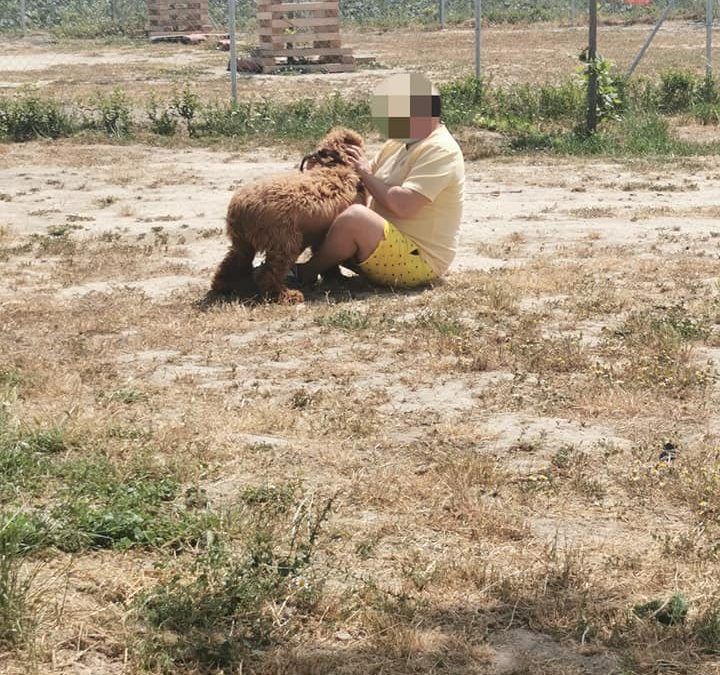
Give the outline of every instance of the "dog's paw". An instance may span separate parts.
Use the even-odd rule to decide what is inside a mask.
[[[305,299],[303,292],[297,289],[292,289],[286,288],[281,291],[278,297],[278,301],[283,304],[298,304],[303,303]]]

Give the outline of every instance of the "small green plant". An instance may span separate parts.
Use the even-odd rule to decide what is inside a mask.
[[[17,388],[19,386],[23,383],[23,376],[20,370],[11,366],[0,366],[0,388],[11,389]]]
[[[162,107],[155,97],[152,97],[148,103],[146,110],[150,123],[151,130],[158,135],[169,136],[175,134],[177,127],[177,115],[174,107]]]
[[[200,103],[199,95],[191,90],[189,84],[185,84],[182,90],[173,94],[171,105],[171,110],[176,114],[184,121],[188,135],[193,138],[196,134],[196,118]]]
[[[443,118],[450,127],[468,124],[484,111],[484,105],[486,97],[486,87],[483,81],[473,76],[468,77],[443,84],[439,87],[442,108],[441,112]]]
[[[689,603],[685,597],[679,594],[675,594],[666,601],[655,599],[645,603],[639,604],[634,606],[633,610],[636,615],[642,618],[651,617],[663,625],[673,625],[685,623],[689,607]]]
[[[583,80],[587,83],[593,73],[597,83],[597,96],[596,111],[598,123],[610,119],[619,121],[622,102],[620,96],[620,89],[612,72],[612,65],[609,61],[598,55],[593,60],[589,59],[587,49],[580,54],[580,59],[585,65],[581,69]]]
[[[417,316],[416,320],[418,327],[435,332],[443,336],[460,336],[467,333],[467,328],[457,317],[450,313],[445,311],[426,310],[422,312]]]
[[[368,328],[370,321],[366,314],[360,312],[355,310],[348,310],[342,309],[318,318],[316,321],[321,326],[333,328],[337,328],[348,331],[362,330]]]
[[[107,398],[111,401],[120,402],[129,405],[140,402],[146,401],[148,397],[146,393],[134,388],[124,388],[113,391]]]
[[[41,427],[33,429],[20,435],[17,443],[29,452],[44,454],[54,454],[64,452],[72,448],[74,444],[65,430],[57,426],[52,426],[48,427]]]
[[[132,119],[130,105],[127,95],[121,90],[116,90],[107,96],[99,96],[96,100],[96,106],[99,117],[97,124],[100,129],[105,131],[108,135],[116,137],[123,137],[127,136],[131,133],[132,125]]]

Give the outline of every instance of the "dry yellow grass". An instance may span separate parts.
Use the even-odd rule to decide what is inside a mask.
[[[635,259],[614,251],[607,257],[558,263],[538,255],[522,268],[455,274],[437,289],[410,295],[373,293],[353,301],[335,293],[302,307],[219,305],[199,310],[200,289],[162,300],[120,287],[59,302],[52,292],[25,294],[3,307],[0,365],[23,376],[5,397],[13,418],[59,425],[88,443],[100,443],[115,463],[129,462],[138,443],[146,445],[188,485],[199,485],[215,506],[231,503],[246,486],[301,480],[306,489],[340,497],[320,541],[313,572],[321,596],[303,617],[296,616],[287,643],[267,650],[253,661],[252,673],[493,672],[499,662],[510,663],[514,673],[617,673],[625,662],[637,673],[656,672],[657,663],[684,663],[682,673],[711,673],[713,658],[692,645],[686,628],[644,622],[632,615],[633,604],[679,592],[691,600],[692,621],[717,604],[717,501],[720,497],[714,417],[714,376],[699,354],[717,317],[717,295],[698,297],[695,284],[713,271],[715,262],[703,257]],[[93,658],[98,672],[138,669],[136,622],[125,619],[133,598],[160,578],[151,568],[166,552],[84,553],[71,560],[50,553],[51,570],[65,581],[47,595],[64,606],[44,621],[34,654],[14,657],[45,672]],[[126,280],[141,271],[148,277],[170,271],[162,250],[91,237],[81,245],[56,244],[46,265],[47,285],[78,286],[92,279]],[[667,439],[680,443],[680,457],[670,465],[657,460]],[[506,245],[523,248],[526,236],[512,232]],[[117,392],[141,392],[127,404]]]
[[[230,189],[268,158],[270,150],[229,154],[192,150],[175,155],[139,146],[83,145],[79,141],[2,146],[0,167],[9,184],[0,233],[0,409],[14,429],[59,428],[70,442],[55,462],[102,456],[125,476],[142,460],[181,483],[172,507],[195,501],[225,515],[213,534],[239,551],[247,544],[236,519],[250,495],[294,485],[317,503],[336,497],[306,572],[313,594],[304,602],[272,599],[259,608],[272,622],[271,637],[243,667],[243,673],[399,673],[718,673],[712,621],[719,604],[720,473],[717,372],[720,316],[717,258],[716,160],[698,157],[663,167],[640,161],[596,169],[588,159],[534,158],[529,168],[515,157],[469,164],[470,188],[463,244],[465,271],[454,271],[442,285],[415,293],[379,292],[357,285],[317,292],[304,307],[201,302],[224,245],[221,225]],[[36,569],[45,604],[30,646],[2,651],[0,668],[12,672],[143,672],[143,637],[152,632],[136,608],[143,594],[202,556],[207,540],[182,544],[64,552],[48,547],[25,558],[26,569]],[[635,616],[635,604],[681,594],[691,603],[686,623],[670,626]],[[25,509],[45,508],[64,488],[56,475],[52,496],[24,486],[15,495]],[[369,49],[391,49],[386,35],[362,34]],[[604,171],[614,178],[596,186],[602,202],[587,184]],[[304,81],[286,77],[278,86],[284,96]],[[669,440],[679,448],[674,460],[659,458]],[[167,667],[168,672],[202,672],[193,664]],[[157,632],[166,647],[179,637],[168,630]],[[287,169],[296,153],[278,149]],[[3,511],[16,503],[0,490]],[[520,29],[503,33],[505,39],[528,36]],[[477,252],[494,267],[481,272]],[[654,203],[661,187],[671,202]],[[262,517],[274,518],[272,499]]]

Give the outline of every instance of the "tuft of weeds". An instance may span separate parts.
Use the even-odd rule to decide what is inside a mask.
[[[146,111],[150,124],[151,131],[159,135],[168,136],[174,135],[177,129],[178,120],[176,110],[172,105],[168,106],[162,104],[153,96],[147,104]]]
[[[32,234],[30,238],[37,256],[50,255],[56,256],[71,255],[75,252],[77,245],[76,241],[69,236],[69,231],[67,230],[59,234],[50,233],[46,235],[36,234]]]
[[[685,623],[689,607],[689,603],[685,597],[679,594],[675,594],[665,601],[656,599],[643,603],[635,605],[633,611],[638,617],[645,618],[651,617],[663,625],[673,625]]]
[[[634,387],[656,387],[672,396],[681,398],[694,388],[707,386],[716,379],[715,369],[709,364],[698,364],[695,360],[691,342],[705,337],[706,329],[701,321],[684,314],[682,309],[676,309],[664,314],[649,312],[632,313],[617,331],[609,347],[609,353],[615,358],[614,363],[598,363],[594,368],[595,375],[617,384]]]
[[[185,558],[169,566],[164,580],[142,596],[137,608],[138,618],[147,626],[139,649],[145,666],[160,672],[176,672],[180,669],[232,670],[251,661],[255,652],[276,640],[285,639],[295,630],[305,608],[314,602],[314,592],[306,575],[320,528],[330,511],[332,499],[315,509],[313,499],[308,497],[297,503],[295,487],[288,489],[293,498],[289,501],[282,500],[279,509],[270,515],[264,509],[266,502],[264,498],[245,514],[242,530],[245,534],[243,545],[234,551],[218,540],[189,562]]]
[[[34,601],[32,596],[33,576],[23,569],[23,546],[21,529],[18,525],[21,514],[17,512],[7,517],[0,513],[0,648],[4,650],[15,648],[27,643],[31,638],[36,622],[33,607]]]
[[[555,337],[544,336],[536,322],[523,320],[510,340],[508,347],[515,362],[514,368],[536,373],[552,372],[563,373],[581,371],[587,368],[589,364],[589,357],[586,349],[583,345],[581,335],[562,335]]]
[[[85,124],[90,128],[104,131],[108,136],[119,138],[129,136],[132,130],[132,117],[130,100],[124,91],[118,89],[107,95],[97,97],[94,102],[94,109]]]
[[[324,327],[335,328],[350,332],[354,331],[367,329],[370,325],[370,321],[367,315],[356,310],[341,309],[327,314],[316,319],[317,324]]]
[[[101,397],[109,402],[118,402],[126,405],[130,405],[148,400],[148,395],[144,392],[138,389],[132,388],[122,388],[113,391]]]
[[[4,390],[16,389],[23,383],[24,379],[21,371],[13,366],[2,365],[0,368],[0,391]]]
[[[430,310],[424,310],[416,317],[415,322],[416,326],[421,329],[430,331],[446,337],[463,336],[468,332],[468,327],[463,323],[452,312],[441,310]]]
[[[198,94],[193,91],[187,82],[182,90],[174,93],[171,101],[170,108],[176,116],[183,120],[189,137],[194,137],[197,131],[196,124],[197,113],[200,105],[200,98]],[[164,125],[165,129],[168,129],[169,113],[165,116]],[[159,120],[163,120],[162,114]]]
[[[696,620],[693,628],[694,636],[704,650],[712,654],[720,654],[720,605],[716,597],[713,602]]]

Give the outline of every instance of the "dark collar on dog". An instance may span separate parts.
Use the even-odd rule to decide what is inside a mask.
[[[347,164],[345,162],[337,151],[333,150],[322,149],[313,153],[311,153],[303,157],[300,166],[300,171],[303,172],[305,164],[307,160],[314,159],[319,162],[323,159],[331,158],[334,161],[326,166],[334,166],[338,164]]]

